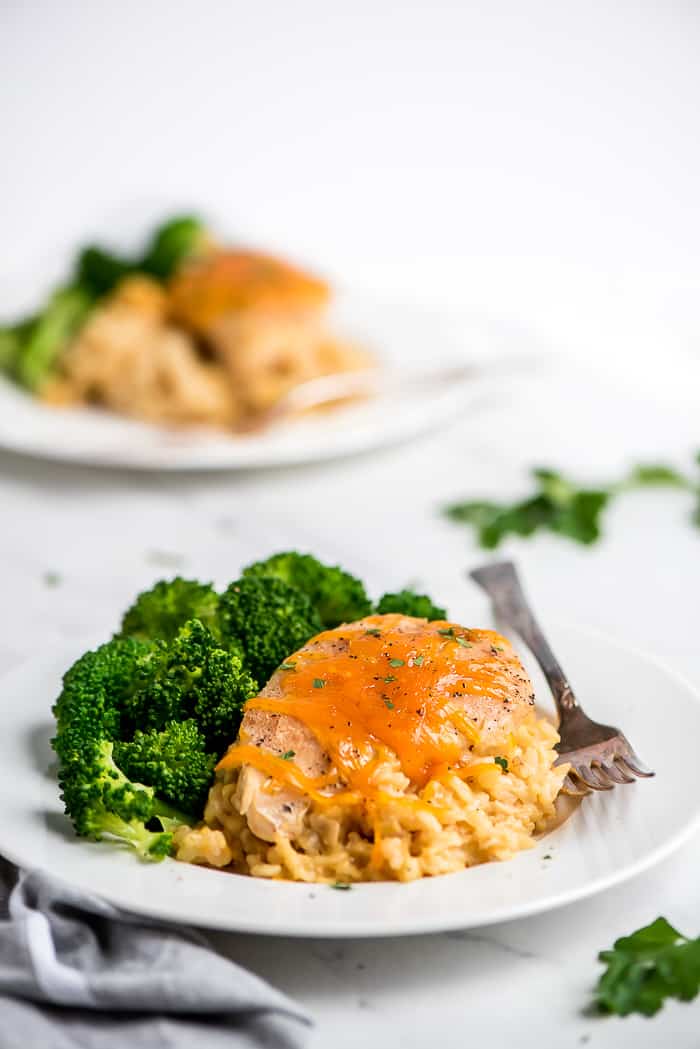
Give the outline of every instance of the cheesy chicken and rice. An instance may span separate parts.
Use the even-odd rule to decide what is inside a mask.
[[[166,284],[142,274],[128,275],[94,309],[76,335],[62,350],[53,376],[38,390],[43,401],[58,406],[96,405],[126,416],[169,426],[204,425],[231,430],[250,428],[293,387],[320,376],[367,368],[373,361],[366,351],[332,333],[326,314],[332,291],[323,281],[281,260],[249,250],[212,247],[184,264]]]
[[[508,641],[494,631],[469,629],[447,621],[427,621],[397,614],[376,615],[320,633],[281,666],[258,696],[248,700],[237,740],[220,762],[201,825],[176,831],[176,858],[258,877],[316,882],[405,881],[455,871],[490,860],[503,860],[530,846],[555,816],[555,803],[568,767],[555,765],[558,736],[552,724],[536,714],[531,681]]]

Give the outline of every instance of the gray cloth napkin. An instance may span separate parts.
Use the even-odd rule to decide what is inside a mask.
[[[204,936],[188,928],[154,923],[122,912],[98,898],[77,891],[42,871],[18,872],[9,864],[0,860],[0,1030],[0,1048],[9,1049],[193,1049],[300,1049],[307,1043],[311,1021],[302,1009],[256,976],[214,952]]]

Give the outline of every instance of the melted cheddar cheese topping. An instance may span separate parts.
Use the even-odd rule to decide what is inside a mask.
[[[325,282],[282,260],[254,251],[229,249],[213,252],[181,268],[171,280],[168,291],[170,312],[175,319],[196,331],[205,333],[213,323],[226,314],[252,308],[284,309],[297,308],[313,309],[323,307],[330,297],[330,291]]]
[[[283,784],[298,788],[319,800],[328,796],[328,789],[344,791],[348,801],[376,794],[373,776],[379,764],[396,757],[412,786],[418,790],[450,769],[457,772],[478,766],[472,751],[478,746],[486,721],[492,725],[503,715],[510,721],[515,683],[530,682],[509,642],[492,630],[469,630],[448,621],[426,622],[393,615],[369,617],[361,622],[320,634],[279,669],[272,681],[278,681],[281,694],[250,698],[245,707],[295,717],[311,731],[330,760],[328,772],[311,779],[293,762],[247,741],[244,732],[218,765],[220,769],[249,764]],[[504,727],[503,738],[507,738],[509,727]]]

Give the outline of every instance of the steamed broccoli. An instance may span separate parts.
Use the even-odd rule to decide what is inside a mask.
[[[120,769],[133,779],[146,781],[160,797],[176,805],[185,812],[194,816],[201,812],[212,780],[218,753],[207,751],[207,741],[193,718],[181,722],[173,721],[166,724],[163,730],[136,731],[131,741],[117,741],[114,746],[114,757]]]
[[[159,859],[169,852],[171,835],[150,831],[145,825],[159,814],[175,817],[172,808],[156,799],[151,786],[131,782],[117,766],[112,757],[113,741],[122,731],[124,721],[123,700],[130,689],[145,676],[153,655],[153,646],[131,639],[111,641],[96,650],[85,653],[65,674],[62,692],[54,705],[57,729],[52,745],[60,762],[59,781],[66,812],[72,819],[78,834],[97,839],[106,836],[118,839],[134,848],[144,858]]]
[[[137,270],[148,274],[161,281],[167,281],[184,261],[201,252],[206,242],[206,231],[200,219],[192,216],[179,216],[165,223],[154,232],[144,255],[136,266]]]
[[[63,689],[53,708],[58,727],[52,744],[60,762],[59,780],[67,814],[73,819],[77,833],[95,838],[113,836],[134,847],[140,855],[158,858],[168,853],[170,833],[151,831],[152,819],[187,821],[179,812],[195,813],[203,801],[212,776],[214,766],[225,746],[235,737],[244,702],[258,688],[237,655],[221,648],[211,632],[198,620],[190,620],[170,642],[117,638],[80,658],[65,674]]]
[[[186,259],[200,250],[205,241],[205,228],[197,218],[185,216],[175,218],[158,227],[149,240],[144,252],[134,258],[124,258],[95,245],[88,246],[79,253],[68,281],[54,290],[45,306],[35,315],[15,324],[0,327],[0,370],[26,389],[36,391],[50,378],[63,350],[77,333],[99,300],[114,289],[123,278],[131,274],[144,273],[160,281],[167,281]]]
[[[255,576],[276,577],[305,594],[317,612],[324,627],[328,629],[363,618],[371,612],[371,604],[361,581],[337,566],[329,566],[322,563],[313,556],[292,551],[279,553],[265,560],[250,565],[244,571],[243,576]]]
[[[162,730],[168,722],[195,719],[210,751],[220,751],[231,741],[240,722],[242,707],[246,700],[257,691],[257,683],[243,666],[240,656],[224,649],[200,620],[194,619],[185,623],[171,643],[155,642],[148,668],[125,694],[124,709],[133,728]]]
[[[91,245],[81,251],[76,262],[74,280],[96,298],[111,292],[120,281],[130,274],[144,273],[160,281],[167,281],[186,259],[199,251],[205,241],[205,230],[200,220],[190,216],[174,218],[156,229],[149,240],[145,251],[140,257],[129,259],[119,256],[96,245]]]
[[[137,638],[143,640],[172,640],[187,620],[198,618],[216,637],[220,636],[218,617],[218,597],[211,585],[176,577],[170,581],[160,580],[151,589],[141,593],[123,617],[119,636]]]
[[[95,302],[89,292],[77,284],[70,284],[55,291],[43,311],[36,318],[2,331],[6,346],[9,333],[13,333],[15,340],[13,351],[8,367],[8,372],[19,384],[32,391],[38,390],[50,375],[63,348],[77,332]]]
[[[248,575],[231,584],[221,597],[219,608],[224,635],[238,639],[242,644],[247,664],[258,681],[265,682],[279,665],[310,638],[321,631],[323,626],[318,614],[305,594],[275,577]]]
[[[16,378],[16,370],[21,350],[29,336],[35,323],[35,319],[31,317],[0,329],[0,372],[7,374],[12,378]]]
[[[409,589],[405,589],[397,593],[385,593],[375,607],[378,614],[396,613],[431,620],[444,620],[448,616],[445,609],[435,605],[429,597],[425,595],[418,594]]]
[[[125,714],[124,699],[127,694],[139,688],[141,682],[150,678],[152,663],[157,657],[157,646],[129,638],[113,640],[92,651],[88,651],[74,663],[64,675],[62,690],[52,709],[57,722],[57,741],[66,730],[81,731],[90,738],[119,739]]]
[[[75,279],[78,284],[89,292],[95,301],[110,292],[126,277],[133,273],[133,266],[131,262],[104,250],[101,246],[91,245],[82,250],[78,256],[75,266]]]
[[[125,706],[134,727],[161,729],[169,722],[195,718],[210,751],[221,751],[234,736],[241,718],[242,708],[246,700],[257,692],[257,683],[244,667],[240,656],[222,648],[200,620],[191,620],[184,625],[171,643],[157,642],[149,674],[143,675],[138,687],[132,688],[125,698]]]
[[[108,837],[134,848],[142,858],[154,860],[163,859],[170,851],[173,838],[170,832],[148,830],[147,824],[161,816],[169,821],[186,822],[172,807],[157,799],[151,787],[130,781],[113,761],[113,744],[106,739],[92,738],[77,730],[67,729],[57,735],[54,745],[61,761],[59,784],[66,812],[72,818],[77,834],[97,840]]]

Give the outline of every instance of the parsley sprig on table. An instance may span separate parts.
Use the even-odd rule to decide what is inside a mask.
[[[696,503],[691,521],[700,528],[700,478],[693,479],[664,464],[647,464],[635,467],[621,482],[593,488],[583,488],[560,473],[551,469],[537,468],[531,472],[536,485],[533,495],[513,503],[500,503],[484,500],[475,500],[453,503],[444,509],[445,515],[453,521],[471,526],[475,529],[480,546],[486,549],[495,549],[510,535],[529,537],[539,531],[549,531],[584,545],[591,545],[600,538],[603,512],[613,498],[624,492],[644,487],[675,488],[693,493]],[[700,465],[700,452],[695,459]]]
[[[595,991],[596,1003],[601,1011],[624,1016],[634,1013],[652,1017],[661,1009],[666,999],[673,998],[686,1002],[695,998],[700,990],[700,938],[689,939],[676,930],[665,918],[661,917],[654,922],[615,942],[612,949],[600,953],[599,958],[607,967],[600,979]]]

